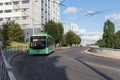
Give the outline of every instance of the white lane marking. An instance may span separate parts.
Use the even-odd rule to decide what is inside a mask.
[[[118,71],[120,72],[120,69],[111,67],[106,66],[93,63],[88,62],[84,62],[87,64],[100,67],[113,70]]]

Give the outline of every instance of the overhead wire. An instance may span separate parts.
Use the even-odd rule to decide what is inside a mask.
[[[50,1],[57,4],[58,4],[62,6],[65,6],[63,3],[66,1],[64,0],[59,3],[55,1]],[[39,7],[34,4],[31,4],[34,6],[39,9],[40,5]],[[32,0],[31,0],[32,2],[34,1]]]
[[[62,4],[66,1],[64,0],[60,2],[52,1],[51,2],[64,6],[66,5]]]
[[[42,25],[41,22],[35,19],[29,15],[24,11],[19,7],[21,6],[17,6],[19,5],[12,3],[15,5],[19,8],[22,12],[23,13],[30,18],[39,23]],[[56,3],[60,5],[64,5],[62,3],[66,0],[61,1],[63,2],[58,3],[54,1],[54,3]],[[39,10],[40,8],[39,7],[33,4],[31,5],[34,6],[38,8]],[[32,0],[31,0],[32,2],[34,1]],[[14,2],[13,0],[11,1]]]
[[[16,5],[22,12],[23,13],[30,18],[37,22],[41,24],[41,22],[40,22],[29,15],[24,11],[22,10],[24,9],[19,8],[21,7],[16,4],[14,4],[14,1],[12,0],[13,4]]]
[[[39,24],[44,25],[42,24],[41,23],[41,22],[32,17],[24,11],[23,12],[23,8],[22,10],[21,7],[16,4],[14,4],[14,1],[12,0],[13,4],[16,5],[20,10],[20,11],[30,18],[34,21],[38,22]],[[53,3],[56,3],[60,5],[64,6],[63,3],[65,0],[63,0],[63,1],[59,3],[55,2]],[[31,5],[34,6],[39,9],[41,9],[39,7],[33,4]],[[42,25],[41,27],[43,29],[44,29]],[[31,0],[32,2],[34,1],[32,0]]]
[[[113,7],[115,8],[101,10],[100,11],[96,11],[92,14],[95,14],[91,16],[93,16],[97,14],[100,14],[110,12],[118,10],[120,10],[120,7]],[[97,12],[97,13],[96,14],[96,12]]]
[[[114,7],[114,8],[103,10],[101,11],[108,12],[118,10],[120,10],[120,7]]]
[[[66,1],[64,0],[59,3],[64,3]]]

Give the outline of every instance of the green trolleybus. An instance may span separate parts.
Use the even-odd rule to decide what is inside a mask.
[[[35,34],[31,36],[30,35],[29,46],[29,54],[49,54],[54,51],[54,47],[55,49],[54,44],[54,40],[51,36],[46,33],[38,33],[40,34]]]

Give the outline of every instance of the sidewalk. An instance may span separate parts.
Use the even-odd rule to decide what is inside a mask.
[[[103,53],[99,54],[101,53],[97,54],[99,53],[90,52],[88,48],[87,50],[83,51],[87,54],[88,54],[101,57],[114,59],[119,59],[120,61],[120,57],[119,56],[115,56],[108,53],[104,54]]]

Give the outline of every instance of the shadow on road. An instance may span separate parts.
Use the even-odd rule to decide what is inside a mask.
[[[1,51],[0,54],[0,80],[1,80],[2,76],[1,75],[2,69],[1,65],[2,59]]]
[[[112,78],[105,74],[96,69],[82,61],[83,60],[75,59],[87,67],[92,70],[96,73],[102,77],[106,80],[114,80]]]
[[[16,57],[12,60],[12,64],[17,80],[68,80],[66,73],[65,68],[64,66],[57,66],[57,62],[58,63],[61,56],[50,56],[52,55],[48,56],[29,56],[26,54],[24,55],[20,55]]]

